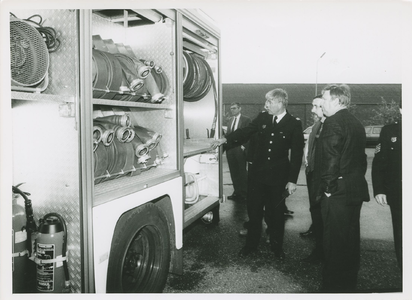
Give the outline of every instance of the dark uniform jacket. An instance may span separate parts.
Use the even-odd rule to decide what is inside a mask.
[[[358,119],[351,114],[347,109],[342,109],[330,117],[326,118],[316,147],[315,156],[315,167],[314,174],[315,186],[318,201],[325,193],[329,193],[333,196],[342,196],[346,198],[346,205],[356,205],[369,200],[368,186],[365,178],[365,174],[367,169],[367,159],[365,151],[366,141],[366,134],[364,128]]]
[[[248,117],[241,114],[239,119],[237,129],[245,127],[251,122],[251,119]],[[232,131],[231,128],[234,117],[231,117],[229,120],[227,130],[227,134],[225,135],[228,135],[233,132]],[[246,149],[244,150],[247,151],[247,149],[249,144],[250,143],[247,142],[243,143],[243,145]],[[224,149],[226,148],[225,146]]]
[[[266,112],[261,112],[255,119],[250,122],[248,126],[239,129],[227,136],[227,148],[243,144],[247,141],[254,135],[256,140],[254,144],[254,150],[248,160],[253,163],[254,169],[259,175],[263,183],[271,185],[284,184],[288,182],[296,183],[299,173],[302,161],[304,141],[301,121],[288,113],[275,125],[272,124],[273,116]],[[290,151],[290,160],[289,157],[289,149]]]
[[[399,206],[401,203],[402,197],[402,146],[401,123],[395,123],[383,127],[379,138],[379,142],[375,150],[375,156],[372,165],[372,177],[374,196],[378,194],[385,194],[387,197],[388,204],[392,206]]]

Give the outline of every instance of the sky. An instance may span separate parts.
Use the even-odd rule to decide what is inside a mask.
[[[411,25],[405,26],[404,21],[411,18],[411,2],[396,1],[288,1],[235,1],[214,1],[215,5],[202,8],[218,25],[221,31],[222,41],[222,83],[316,83],[396,83],[402,83],[402,73],[404,69],[405,36]]]

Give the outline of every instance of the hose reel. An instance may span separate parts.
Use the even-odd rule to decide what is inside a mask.
[[[11,66],[11,80],[12,90],[33,91],[37,88],[44,90],[48,83],[49,53],[42,36],[37,29],[25,21],[11,16],[10,21],[10,44]]]

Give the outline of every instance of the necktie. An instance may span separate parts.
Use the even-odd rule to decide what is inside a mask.
[[[231,132],[235,131],[235,128],[237,117],[234,117],[231,129]]]
[[[275,127],[277,123],[277,117],[276,115],[273,119],[273,126]]]

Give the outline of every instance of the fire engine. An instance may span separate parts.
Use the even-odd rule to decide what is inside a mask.
[[[183,274],[183,230],[199,219],[215,224],[219,223],[219,206],[223,202],[221,150],[212,150],[211,141],[221,136],[221,118],[220,31],[216,24],[199,9],[146,9],[132,8],[110,9],[27,9],[21,7],[9,11],[9,19],[2,23],[10,27],[10,98],[11,108],[13,219],[13,293],[35,292],[50,293],[115,293],[162,292],[169,273]],[[25,221],[30,216],[30,227]]]

